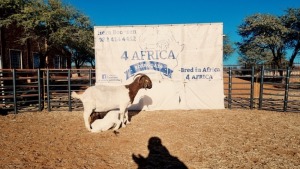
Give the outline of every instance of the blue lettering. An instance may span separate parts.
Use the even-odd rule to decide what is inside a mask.
[[[171,50],[169,54],[168,60],[169,59],[176,59],[174,54],[172,50]]]
[[[168,52],[164,50],[162,51],[160,51],[160,57],[161,59],[165,59],[167,58],[163,58],[162,56],[163,51],[164,53]]]
[[[139,60],[140,60],[138,56],[138,53],[135,51],[133,55],[132,60],[135,60],[136,57],[138,61]]]
[[[170,51],[162,50],[163,51],[158,50],[152,51],[154,50],[151,50],[147,51],[134,51],[131,56],[126,50],[126,56],[127,58],[131,58],[131,60],[146,60],[144,59],[151,60],[158,60],[163,59],[161,60],[172,59],[176,59],[176,57],[173,51],[171,49]],[[123,56],[125,53],[125,52],[121,55]]]

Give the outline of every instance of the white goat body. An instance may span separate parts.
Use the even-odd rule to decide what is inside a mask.
[[[129,105],[133,103],[134,98],[139,90],[139,89],[144,88],[152,89],[152,83],[149,77],[143,74],[138,74],[139,76],[135,81],[128,85],[115,86],[111,86],[99,85],[90,87],[86,89],[84,93],[79,95],[76,92],[72,92],[72,97],[80,99],[82,101],[84,109],[84,119],[85,125],[88,130],[92,130],[90,128],[89,119],[90,115],[94,112],[107,112],[112,110],[119,109],[121,117],[120,118],[122,123],[122,127],[129,123],[128,115],[128,111],[127,109]]]
[[[120,118],[120,112],[118,111],[109,111],[104,117],[103,119],[98,119],[94,121],[91,125],[91,132],[99,132],[106,131],[112,128],[113,128],[114,131],[118,130],[120,127],[122,122]]]
[[[96,112],[100,111],[103,112],[115,109],[122,107],[120,106],[122,105],[126,107],[128,106],[130,102],[129,91],[125,86],[111,86],[99,85],[97,86],[93,86],[86,89],[84,93],[79,95],[75,92],[72,92],[72,97],[80,99],[83,103],[83,106],[88,105],[92,106],[93,110]]]
[[[80,95],[79,96],[76,92],[72,92],[72,97],[80,99],[82,101],[84,109],[84,117],[85,125],[88,130],[90,130],[90,125],[88,120],[92,112],[105,112],[116,109],[120,109],[120,112],[125,112],[130,103],[129,90],[124,86],[108,86],[101,85],[97,86],[93,86],[86,89],[84,93]]]

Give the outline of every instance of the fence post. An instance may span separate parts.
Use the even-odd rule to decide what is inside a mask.
[[[68,101],[69,111],[72,111],[71,96],[71,71],[72,70],[68,69]]]
[[[260,79],[261,77],[260,82],[260,86],[259,101],[259,109],[262,109],[263,93],[263,89],[264,77],[264,66],[261,66],[261,72]]]
[[[16,73],[15,69],[12,70],[13,78],[13,93],[14,107],[14,113],[17,114],[17,102],[16,87]]]
[[[92,71],[93,70],[89,69],[89,85],[92,86]]]
[[[251,84],[250,99],[250,109],[253,109],[254,95],[254,79],[255,71],[254,66],[252,66],[251,73]]]
[[[50,100],[50,90],[49,92],[50,88],[49,86],[50,84],[50,79],[49,75],[50,77],[49,70],[48,68],[46,72],[47,86],[47,102],[48,108],[47,108],[49,112],[51,111]]]
[[[284,104],[283,111],[286,112],[287,110],[288,99],[289,85],[290,73],[290,69],[288,66],[286,72],[285,87],[285,91],[284,100]]]
[[[37,76],[38,80],[37,78],[38,84],[38,97],[39,111],[41,111],[42,110],[41,105],[41,98],[42,100],[41,93],[41,89],[42,87],[41,82],[41,78],[40,69],[38,69],[37,72]]]
[[[232,67],[230,67],[229,70],[229,76],[228,91],[228,108],[231,109],[232,99]]]

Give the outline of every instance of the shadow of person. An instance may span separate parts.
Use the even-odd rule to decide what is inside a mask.
[[[187,169],[187,166],[176,157],[171,155],[166,147],[162,145],[161,139],[158,137],[151,137],[149,140],[148,144],[149,154],[146,158],[139,154],[138,155],[132,154],[132,158],[138,166],[138,169],[151,169],[155,168],[164,169]]]

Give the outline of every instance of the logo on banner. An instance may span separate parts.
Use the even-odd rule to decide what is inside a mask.
[[[149,70],[153,70],[158,71],[163,73],[163,75],[168,76],[166,77],[172,78],[172,76],[173,70],[169,68],[168,67],[166,64],[154,61],[143,61],[145,62],[141,62],[131,65],[130,65],[128,70],[124,72],[126,76],[126,80],[133,76],[134,74],[139,72],[142,71]]]
[[[152,70],[160,72],[167,77],[172,78],[173,71],[178,65],[178,57],[183,50],[185,46],[175,39],[175,37],[170,29],[166,29],[159,27],[155,27],[152,29],[145,29],[141,34],[138,39],[138,44],[140,48],[140,51],[126,51],[122,54],[121,58],[127,60],[138,63],[132,63],[129,67],[125,72],[126,80],[133,76],[135,74],[141,71]]]
[[[111,74],[101,74],[101,79],[99,79],[103,82],[121,82],[122,80],[120,78],[119,79],[117,75]]]

